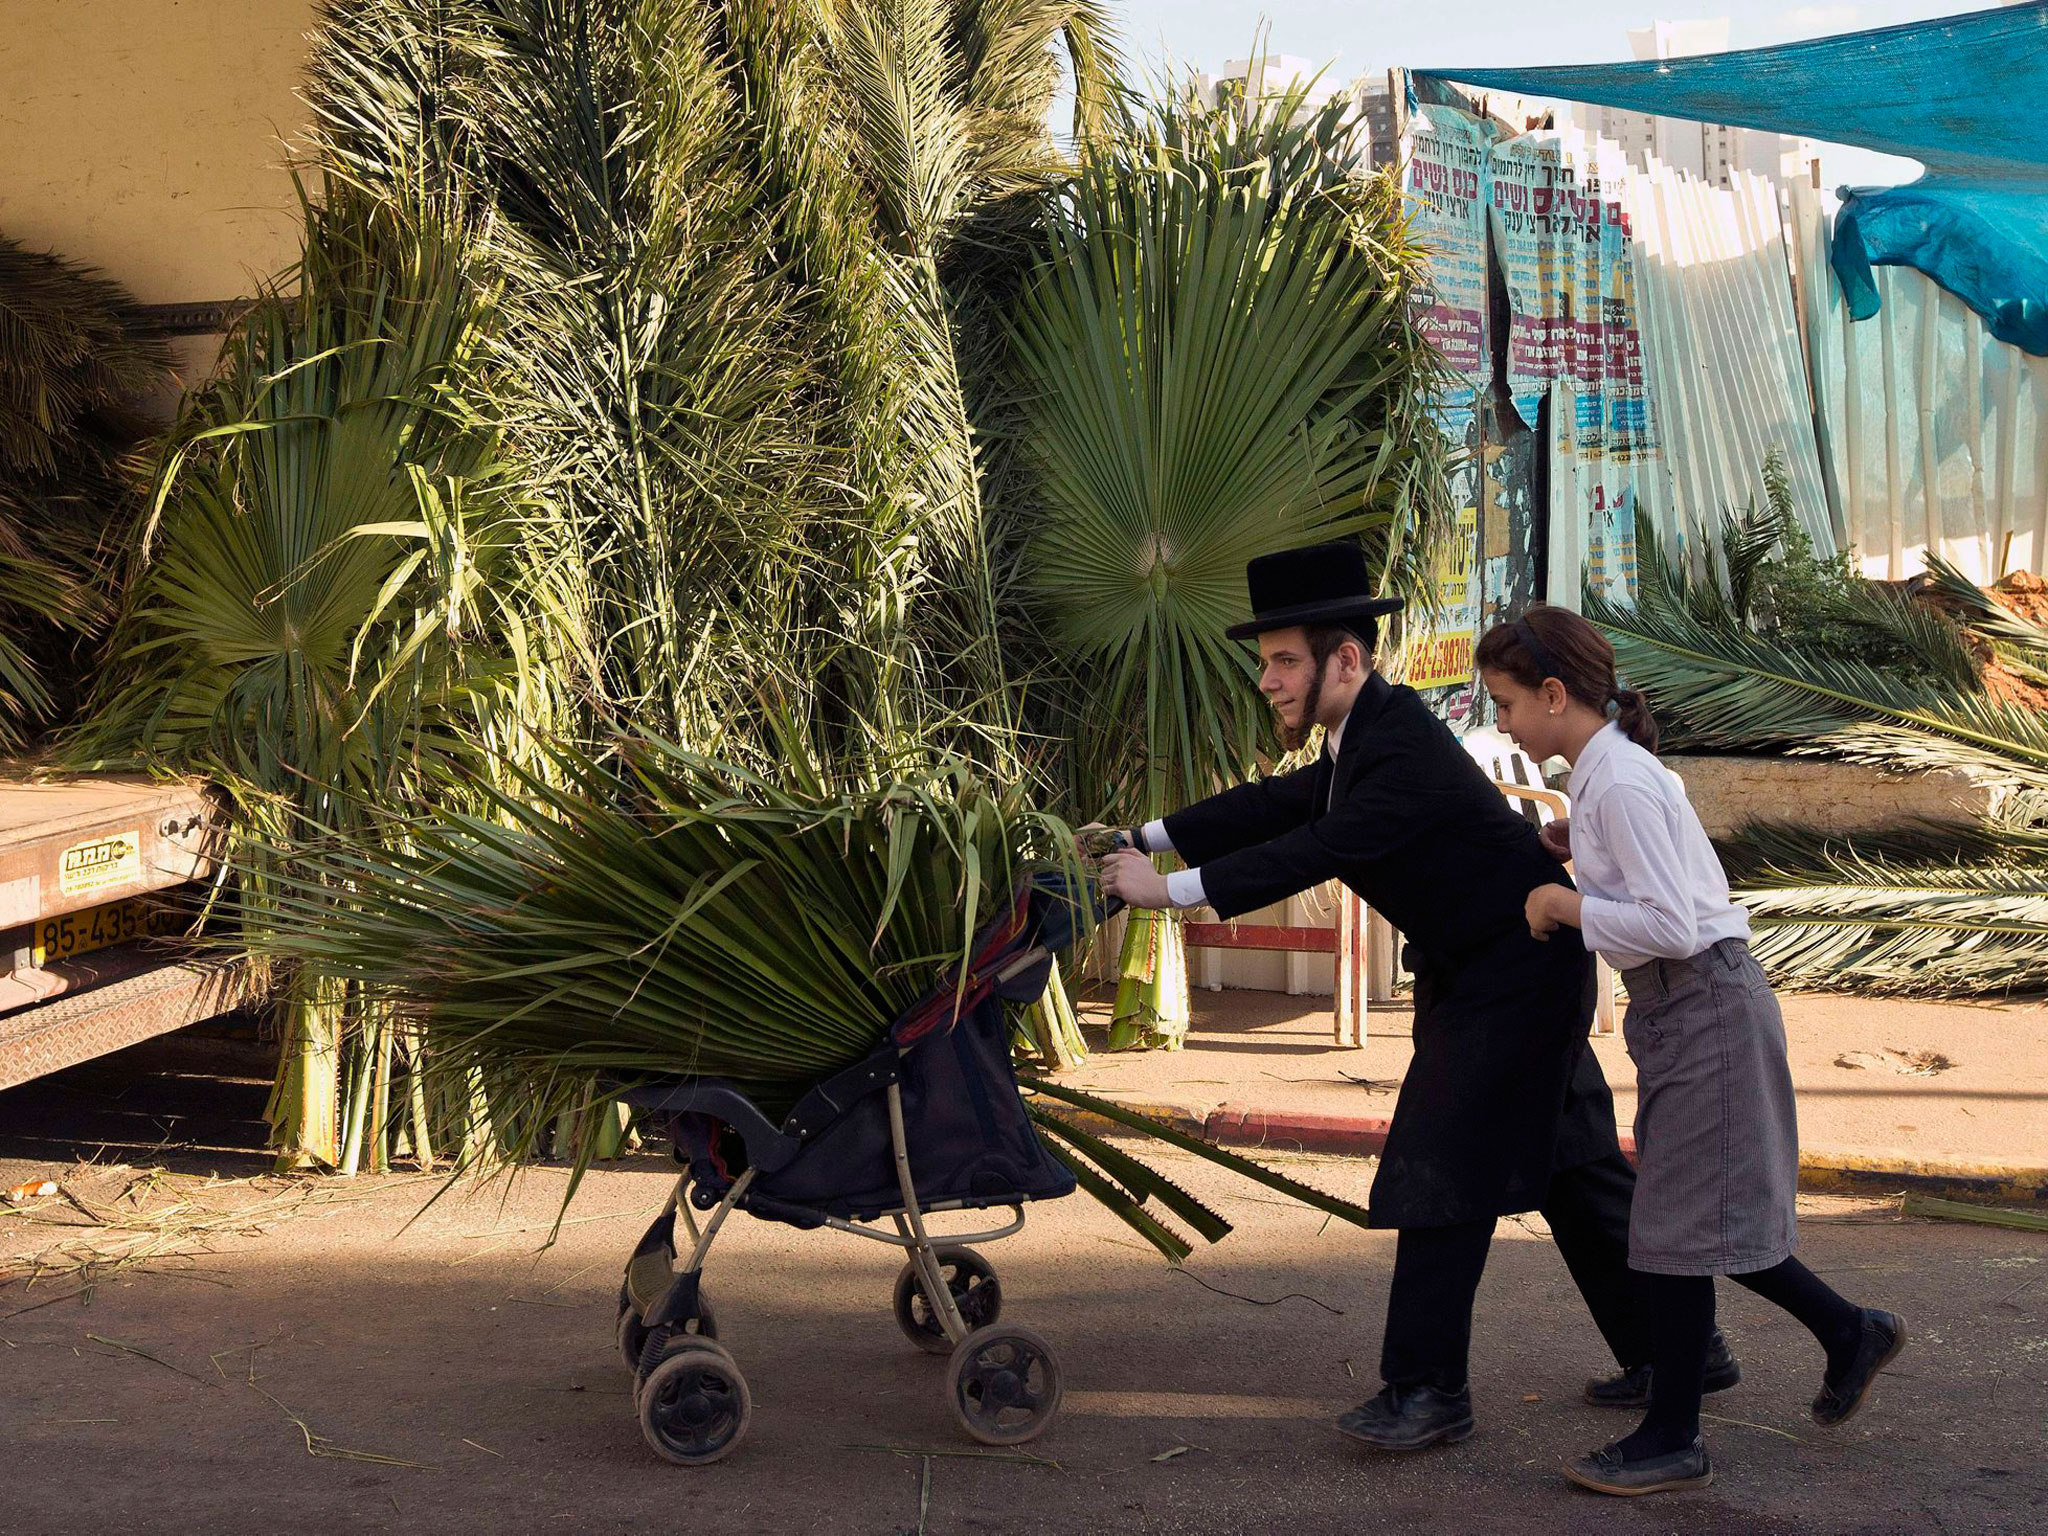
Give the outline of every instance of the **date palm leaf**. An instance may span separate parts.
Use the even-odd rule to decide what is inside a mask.
[[[1979,691],[1967,651],[1950,625],[1890,592],[1873,592],[1864,599],[1869,620],[1900,637],[1915,637],[1921,655],[1945,674],[1941,682],[1908,676],[1798,644],[1796,636],[1766,637],[1736,626],[1703,620],[1679,599],[1653,530],[1639,520],[1638,564],[1649,574],[1633,607],[1587,592],[1583,611],[1615,644],[1620,674],[1653,699],[1674,750],[1734,751],[1777,748],[1911,768],[1965,765],[2032,789],[2048,787],[2048,716],[1989,698]]]
[[[1926,556],[1930,589],[1957,612],[1963,626],[1985,643],[2007,666],[2038,683],[2048,683],[2048,627],[2029,619],[1985,592],[1954,566],[1931,551]]]
[[[1933,995],[1995,994],[2048,988],[2048,830],[2001,821],[1932,823],[1848,837],[1771,824],[1751,826],[1719,845],[1736,896],[1750,913],[1756,953],[1776,982],[1792,986]]]

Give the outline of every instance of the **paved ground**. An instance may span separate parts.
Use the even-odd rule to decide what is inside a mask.
[[[1912,1160],[2048,1169],[2048,1006],[1943,1004],[1791,993],[1783,999],[1805,1149]],[[1328,1000],[1252,991],[1195,994],[1196,1027],[1183,1051],[1097,1055],[1065,1081],[1118,1096],[1212,1108],[1226,1104],[1339,1116],[1389,1116],[1411,1051],[1408,1010],[1392,1004],[1369,1011],[1367,1044],[1356,1049],[1333,1046]],[[1634,1074],[1618,1036],[1595,1038],[1624,1129],[1633,1118]]]
[[[1555,1465],[1627,1427],[1575,1397],[1600,1347],[1546,1238],[1506,1227],[1483,1289],[1474,1381],[1481,1431],[1463,1446],[1404,1460],[1374,1459],[1337,1438],[1327,1421],[1370,1389],[1393,1239],[1335,1225],[1175,1158],[1175,1172],[1220,1200],[1240,1230],[1176,1275],[1085,1197],[1038,1209],[1024,1235],[994,1248],[1014,1320],[1038,1326],[1059,1348],[1070,1392],[1064,1417],[1024,1461],[978,1452],[954,1430],[940,1397],[942,1362],[909,1349],[887,1314],[895,1261],[877,1245],[739,1220],[715,1256],[709,1284],[757,1404],[749,1442],[726,1464],[692,1473],[659,1463],[642,1447],[610,1336],[618,1264],[668,1185],[653,1158],[591,1175],[554,1247],[537,1252],[564,1186],[560,1171],[538,1169],[513,1190],[455,1192],[419,1216],[432,1181],[204,1183],[195,1173],[147,1181],[113,1227],[92,1228],[61,1202],[0,1218],[0,1257],[17,1260],[0,1293],[0,1526],[13,1536],[82,1532],[697,1530],[711,1532],[1311,1533],[1385,1529],[1664,1532],[2034,1531],[2048,1490],[2048,1239],[1990,1229],[1898,1222],[1881,1206],[1809,1201],[1804,1253],[1847,1290],[1906,1313],[1915,1342],[1861,1418],[1830,1434],[1805,1420],[1818,1362],[1796,1326],[1736,1289],[1722,1303],[1748,1379],[1710,1405],[1719,1481],[1703,1494],[1619,1504],[1566,1486]],[[182,1093],[178,1138],[199,1146],[133,1161],[250,1174],[249,1119],[261,1106],[261,1080],[209,1084],[173,1051],[157,1076],[133,1070],[99,1130],[159,1124]],[[59,1138],[36,1119],[62,1084],[0,1096],[0,1183],[49,1170]],[[1290,1169],[1345,1194],[1362,1193],[1369,1163],[1291,1158]],[[106,1211],[132,1176],[107,1166],[66,1178],[91,1207]],[[77,1257],[126,1250],[151,1261],[102,1269],[83,1295]],[[47,1269],[31,1286],[19,1261],[40,1253]]]

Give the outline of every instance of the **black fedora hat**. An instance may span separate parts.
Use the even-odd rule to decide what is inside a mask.
[[[1264,632],[1301,625],[1330,624],[1361,624],[1402,608],[1400,599],[1373,596],[1363,551],[1356,544],[1328,543],[1273,553],[1250,560],[1246,569],[1253,618],[1225,630],[1229,639],[1247,639]]]

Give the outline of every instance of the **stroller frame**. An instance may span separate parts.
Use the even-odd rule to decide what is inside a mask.
[[[1034,1331],[999,1321],[1003,1294],[994,1268],[974,1250],[1024,1228],[1024,1202],[1072,1191],[1072,1179],[1061,1171],[1064,1187],[1024,1184],[987,1198],[922,1198],[913,1169],[903,1083],[905,1058],[953,1030],[970,1007],[1010,1000],[1041,992],[1052,955],[1045,943],[1029,943],[1029,904],[1020,896],[1004,929],[991,934],[966,985],[948,984],[899,1020],[876,1053],[814,1089],[780,1127],[731,1083],[697,1078],[624,1090],[619,1097],[668,1119],[684,1170],[628,1260],[619,1295],[618,1345],[636,1380],[635,1400],[644,1436],[658,1455],[683,1465],[703,1465],[728,1455],[745,1433],[752,1399],[703,1292],[702,1274],[718,1232],[735,1209],[805,1228],[825,1227],[888,1245],[907,1255],[893,1294],[897,1324],[917,1348],[949,1356],[946,1395],[956,1421],[984,1445],[1016,1445],[1034,1438],[1050,1425],[1062,1397],[1059,1368],[1049,1345]],[[877,1206],[888,1175],[855,1201],[839,1201],[842,1214],[756,1188],[795,1162],[805,1146],[880,1090],[884,1096],[895,1199]],[[745,1145],[747,1165],[733,1174],[684,1153],[684,1123],[690,1116],[714,1122]],[[1010,1219],[1000,1226],[958,1234],[933,1234],[927,1216],[966,1209],[1007,1209]],[[677,1239],[677,1214],[689,1238],[687,1249]]]
[[[895,1223],[896,1233],[880,1231],[870,1224],[817,1212],[823,1226],[908,1251],[934,1313],[950,1342],[957,1344],[971,1332],[941,1272],[938,1254],[942,1251],[925,1228],[926,1207],[919,1202],[910,1169],[900,1085],[892,1082],[886,1090],[894,1159],[902,1201],[901,1209],[883,1213]],[[741,1173],[707,1217],[701,1231],[685,1195],[691,1177],[687,1172],[679,1177],[660,1220],[667,1221],[680,1213],[693,1244],[686,1261],[679,1256],[672,1273],[699,1278],[715,1235],[755,1179],[757,1169],[750,1167]],[[1001,1227],[978,1232],[942,1235],[945,1248],[969,1248],[1014,1235],[1026,1225],[1021,1202],[1006,1205],[1013,1218]],[[961,1208],[960,1203],[948,1201],[928,1208],[934,1213]]]

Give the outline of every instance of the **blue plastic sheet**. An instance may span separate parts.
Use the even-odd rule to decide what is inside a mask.
[[[1476,86],[1846,143],[1920,160],[1927,169],[1919,180],[1901,188],[1844,190],[1832,259],[1852,316],[1866,319],[1879,309],[1871,266],[1900,265],[1918,269],[1975,308],[1993,334],[2036,355],[2048,355],[2048,132],[2040,105],[2048,99],[2048,0],[1764,49],[1624,63],[1521,69],[1433,69],[1416,74]]]

